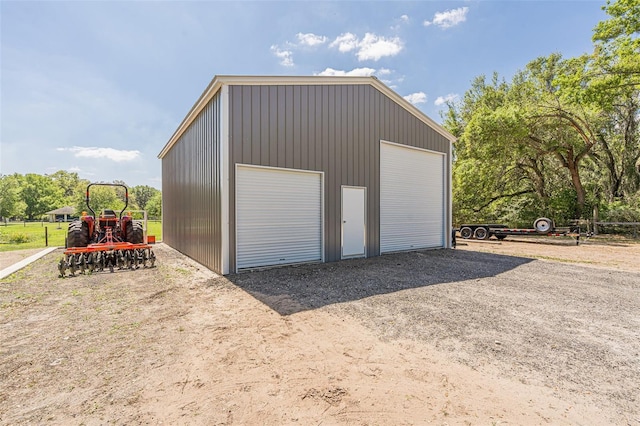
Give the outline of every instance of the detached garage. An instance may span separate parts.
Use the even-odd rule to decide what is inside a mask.
[[[274,77],[216,76],[161,151],[163,191],[163,241],[215,271],[224,274],[268,266],[315,262],[326,262],[349,258],[369,257],[396,251],[450,247],[451,211],[450,174],[452,135],[374,77]]]

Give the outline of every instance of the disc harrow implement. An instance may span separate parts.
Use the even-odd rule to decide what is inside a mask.
[[[73,277],[78,272],[82,274],[98,272],[130,269],[130,270],[142,268],[154,268],[156,257],[150,245],[146,244],[135,244],[124,242],[119,242],[110,245],[102,244],[92,244],[86,247],[78,247],[65,249],[64,256],[59,262],[58,267],[61,278],[66,276],[67,272]]]

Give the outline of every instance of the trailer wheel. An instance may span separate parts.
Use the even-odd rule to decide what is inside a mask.
[[[474,237],[479,240],[484,240],[488,238],[489,234],[487,228],[483,227],[477,227],[474,233]]]
[[[537,232],[540,233],[545,234],[551,231],[553,227],[553,224],[551,220],[543,217],[544,218],[539,218],[535,220],[534,225],[533,225]]]
[[[460,236],[464,239],[469,239],[473,236],[473,232],[471,228],[469,227],[462,227],[460,230]]]

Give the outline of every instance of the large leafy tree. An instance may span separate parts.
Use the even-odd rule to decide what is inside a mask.
[[[610,202],[634,196],[640,187],[640,10],[640,0],[619,0],[615,2],[608,2],[603,8],[610,18],[599,23],[593,31],[594,52],[568,60],[572,65],[572,72],[560,75],[557,79],[574,102],[600,112],[600,122],[594,127],[598,142],[590,154],[597,167],[603,169],[596,180],[594,188],[597,194]]]
[[[517,74],[511,82],[500,80],[495,74],[490,84],[483,76],[476,80],[459,105],[451,105],[445,125],[460,134],[455,146],[456,160],[454,167],[454,201],[458,216],[462,215],[467,220],[483,220],[506,218],[519,222],[530,220],[532,216],[550,214],[564,218],[580,216],[586,202],[586,193],[580,173],[580,166],[597,141],[590,125],[590,111],[576,107],[564,97],[562,88],[555,83],[555,78],[567,66],[558,54],[531,62],[524,71]],[[567,197],[567,188],[573,188],[574,197]]]
[[[25,205],[20,196],[20,176],[16,174],[14,175],[10,175],[0,176],[0,218],[9,218],[22,215],[25,209]]]
[[[131,188],[130,192],[131,192],[137,204],[142,210],[146,210],[148,202],[157,194],[161,192],[155,188],[145,185],[139,185]]]
[[[46,212],[63,206],[65,200],[63,198],[63,192],[53,181],[50,177],[34,174],[26,174],[21,180],[21,197],[25,205],[25,215],[31,220],[40,217]]]
[[[53,181],[62,191],[67,203],[72,203],[78,194],[78,189],[83,186],[85,187],[89,182],[79,177],[78,173],[74,172],[69,172],[64,170],[60,170],[52,174],[48,175]]]
[[[454,182],[454,214],[457,220],[485,220],[493,218],[521,223],[532,215],[548,214],[560,220],[584,216],[590,213],[587,205],[616,200],[632,203],[639,198],[640,178],[639,108],[640,70],[640,0],[616,0],[603,6],[609,17],[594,29],[594,53],[567,59],[555,54],[533,60],[509,82],[501,81],[495,76],[489,84],[483,76],[476,79],[462,101],[450,105],[444,125],[459,138],[455,145]]]
[[[640,88],[640,0],[618,0],[613,2],[609,0],[602,9],[609,15],[609,19],[599,22],[594,31],[593,40],[595,44],[593,59],[595,63],[595,69],[593,85],[604,92],[609,93],[624,87]]]

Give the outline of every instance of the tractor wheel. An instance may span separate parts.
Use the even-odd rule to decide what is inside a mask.
[[[553,227],[553,223],[550,219],[546,218],[542,217],[544,218],[539,218],[535,220],[534,225],[534,227],[538,233],[545,234],[551,231]]]
[[[89,233],[88,226],[85,222],[79,221],[74,221],[69,225],[67,239],[67,247],[86,247],[89,242]]]
[[[127,242],[134,244],[140,244],[144,242],[144,236],[143,227],[141,222],[132,220],[127,223],[126,228],[126,232]]]
[[[489,233],[486,227],[477,227],[474,233],[474,237],[479,240],[484,240],[488,238],[489,237]]]
[[[472,228],[468,227],[465,226],[460,229],[460,234],[463,239],[469,239],[473,236],[473,232]]]

